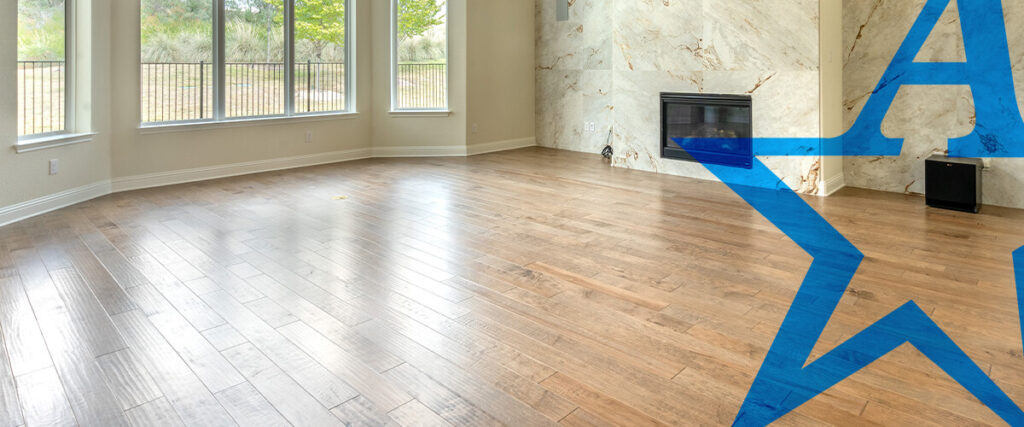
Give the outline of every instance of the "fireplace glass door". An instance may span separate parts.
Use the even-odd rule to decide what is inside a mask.
[[[747,168],[752,168],[752,147],[751,101],[750,96],[674,94],[662,94],[662,156],[665,158]]]

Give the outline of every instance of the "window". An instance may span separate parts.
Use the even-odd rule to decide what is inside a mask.
[[[349,110],[350,98],[347,94],[350,78],[349,17],[347,0],[142,0],[142,45],[141,83],[142,123],[150,124],[212,121],[344,112]]]
[[[18,0],[17,83],[17,122],[19,139],[28,139],[66,132],[70,114],[70,103],[69,79],[71,62],[68,54],[71,50],[67,33],[70,0]]]
[[[142,11],[141,28],[141,83],[142,117],[144,122],[168,122],[210,119],[214,117],[213,2],[209,0],[186,1],[182,0],[143,0],[141,4]]]
[[[393,35],[392,48],[393,79],[392,84],[392,109],[396,111],[415,111],[448,110],[448,78],[447,5],[445,0],[392,0]]]

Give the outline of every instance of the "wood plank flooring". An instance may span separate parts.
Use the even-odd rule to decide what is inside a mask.
[[[43,425],[325,426],[330,425],[720,425],[732,422],[810,262],[811,258],[722,184],[607,167],[598,156],[535,148],[466,158],[371,160],[278,172],[113,195],[0,228],[0,426]],[[867,256],[811,357],[818,357],[908,300],[915,300],[1015,401],[1024,402],[1024,364],[1010,253],[1024,243],[1024,211],[986,207],[980,216],[926,209],[921,198],[846,188],[835,197],[806,199]],[[996,425],[1003,422],[911,346],[903,346],[777,422],[781,425]]]

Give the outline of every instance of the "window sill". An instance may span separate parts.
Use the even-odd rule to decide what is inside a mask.
[[[139,126],[139,131],[142,135],[182,132],[186,132],[229,128],[283,124],[320,121],[354,119],[360,117],[358,112],[347,112],[346,113],[312,114],[289,116],[272,117],[241,119],[231,119],[219,121],[203,121],[145,125]]]
[[[73,134],[61,134],[29,139],[19,140],[14,146],[17,153],[24,153],[81,143],[91,142],[96,133],[77,133]]]
[[[396,118],[401,117],[446,117],[451,116],[452,112],[449,110],[393,110],[389,111],[389,115]]]

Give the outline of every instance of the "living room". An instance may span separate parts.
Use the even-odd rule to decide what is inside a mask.
[[[1024,4],[994,0],[139,0],[13,0],[0,7],[0,94],[0,136],[11,146],[0,151],[0,426],[47,425],[992,425],[1024,423],[1024,342],[1024,118]]]

